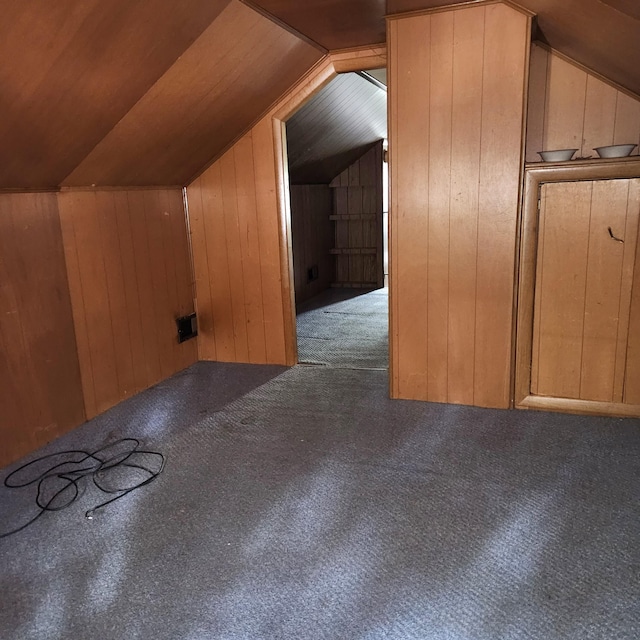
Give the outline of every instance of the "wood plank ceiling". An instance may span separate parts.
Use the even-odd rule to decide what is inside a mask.
[[[232,2],[215,21],[118,123],[64,182],[68,185],[183,185],[224,150],[323,55],[318,49],[280,27],[257,12],[238,2]]]
[[[74,1],[0,0],[0,188],[17,189],[52,188],[61,184],[129,186],[183,184],[224,151],[267,107],[321,57],[324,51],[379,43],[385,41],[385,14],[456,4],[464,0],[242,0],[157,0]],[[640,96],[640,12],[637,0],[518,0],[521,5],[538,14],[538,37],[554,48]],[[275,18],[270,20],[251,8]]]
[[[53,2],[0,0],[0,189],[40,189],[68,185],[182,185],[225,148],[323,55],[321,51],[236,0],[185,0],[178,4],[169,0],[147,0],[133,3],[127,0]]]
[[[384,19],[387,4],[384,0],[248,0],[245,3],[261,9],[301,33],[328,50],[332,50],[386,42],[386,27]]]
[[[516,3],[538,15],[538,37],[550,46],[619,84],[640,96],[640,3],[636,0],[516,0]],[[250,0],[249,4],[258,6],[327,49],[337,49],[382,42],[385,34],[384,15],[464,3],[469,0],[389,0],[385,3],[380,0],[310,0],[303,2],[296,0]]]
[[[374,142],[387,137],[387,92],[355,73],[338,75],[287,121],[287,142],[290,179],[293,184],[327,184],[362,155]]]
[[[40,188],[58,185],[216,18],[230,0],[183,0],[179,12],[171,0],[149,0],[145,3],[126,0],[99,0],[43,2],[39,0],[0,0],[1,15],[0,26],[0,188]]]

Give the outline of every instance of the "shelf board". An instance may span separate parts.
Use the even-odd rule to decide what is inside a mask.
[[[330,249],[330,254],[337,255],[371,255],[377,253],[377,248],[373,247],[368,248],[338,248]]]
[[[364,213],[362,214],[333,214],[329,216],[330,220],[340,221],[345,220],[349,221],[353,221],[376,220],[376,213]]]
[[[640,155],[632,155],[632,156],[613,158],[601,158],[597,157],[586,159],[580,159],[558,162],[529,162],[525,163],[525,168],[543,168],[562,167],[562,168],[579,166],[581,167],[596,166],[600,165],[607,166],[620,163],[625,164],[631,164],[636,163],[640,166]]]

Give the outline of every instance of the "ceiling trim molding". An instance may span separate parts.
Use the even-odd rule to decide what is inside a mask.
[[[529,17],[535,17],[536,13],[511,0],[469,0],[461,2],[454,2],[440,6],[421,9],[414,9],[385,15],[386,20],[400,19],[413,16],[428,15],[475,7],[487,6],[497,4],[503,4]]]
[[[387,47],[385,42],[384,44],[331,51],[329,55],[336,72],[341,73],[363,71],[387,66]]]

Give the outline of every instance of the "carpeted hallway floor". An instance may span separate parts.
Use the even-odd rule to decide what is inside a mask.
[[[94,448],[126,435],[141,437],[146,447],[167,455],[166,470],[156,481],[110,506],[88,521],[82,514],[97,501],[91,490],[66,511],[48,513],[20,534],[0,540],[0,637],[4,639],[311,640],[637,639],[640,620],[640,421],[507,411],[388,400],[385,371],[300,366],[289,368],[200,363],[127,401],[33,455],[73,448]],[[1,490],[2,528],[19,524],[33,513],[33,493]]]
[[[316,364],[340,368],[379,369],[388,369],[388,289],[384,288],[371,291],[332,288],[299,305],[297,319],[298,359],[300,363]]]

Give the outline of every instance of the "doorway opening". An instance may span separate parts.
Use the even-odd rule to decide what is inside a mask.
[[[387,247],[388,175],[386,159],[387,115],[386,69],[339,74],[292,115],[286,122],[292,244],[298,359],[300,363],[346,368],[388,369],[389,358],[388,321],[388,251]]]

